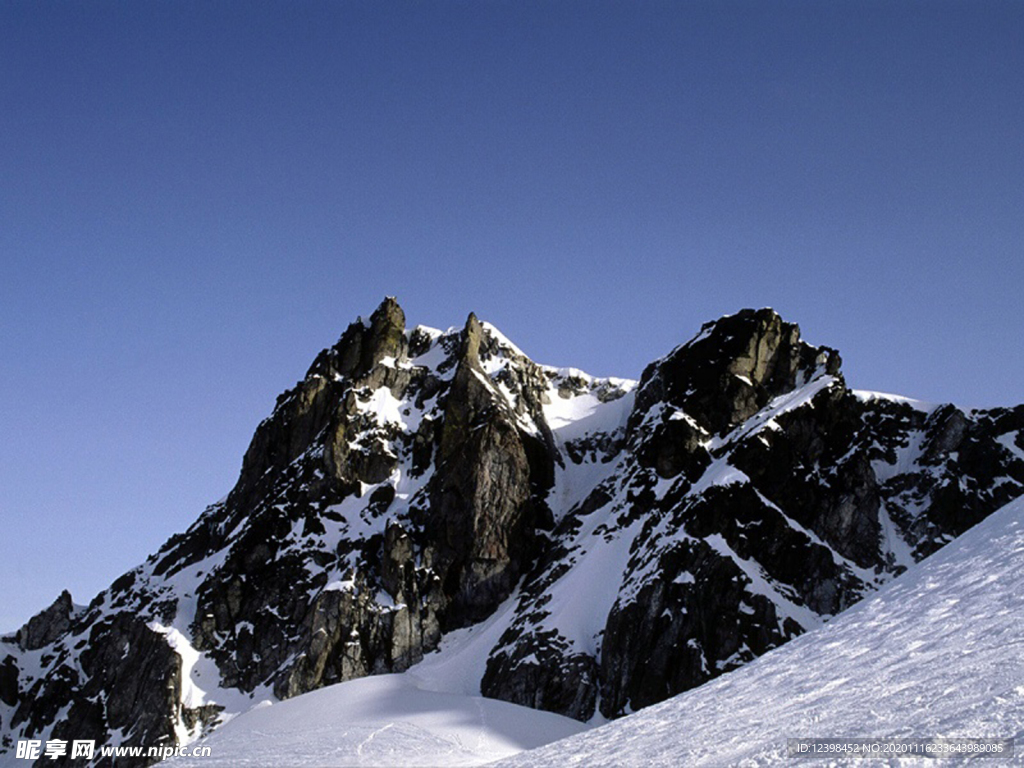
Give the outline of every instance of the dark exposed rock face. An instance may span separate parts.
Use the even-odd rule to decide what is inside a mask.
[[[48,739],[93,739],[99,744],[109,743],[114,732],[123,732],[123,746],[149,747],[176,744],[176,723],[189,722],[200,728],[214,719],[219,707],[211,706],[189,708],[182,704],[182,661],[161,635],[129,612],[107,614],[96,604],[71,624],[59,640],[51,645],[52,654],[41,657],[50,668],[50,674],[34,679],[18,696],[9,727],[31,734],[48,733]],[[65,755],[39,764],[58,765],[79,764]],[[109,757],[97,765],[112,765]],[[58,717],[66,706],[66,716]]]
[[[535,514],[532,503],[532,476],[525,441],[535,439],[517,429],[514,417],[496,398],[480,363],[479,352],[483,331],[476,317],[470,314],[464,333],[463,347],[446,402],[431,506],[433,519],[429,524],[435,566],[445,573],[446,592],[452,597],[445,628],[455,628],[484,619],[507,597],[534,556]]]
[[[704,326],[697,337],[646,369],[640,381],[635,409],[630,419],[630,429],[634,430],[639,422],[655,405],[667,404],[686,410],[701,428],[711,434],[718,434],[743,422],[765,406],[774,397],[791,391],[807,381],[820,366],[827,375],[837,375],[841,362],[838,352],[827,348],[816,348],[800,341],[798,326],[784,322],[772,309],[747,310]]]
[[[814,627],[1024,492],[1024,407],[971,412],[852,392],[841,377],[839,353],[801,342],[799,329],[770,310],[747,310],[704,326],[696,338],[647,367],[639,383],[538,366],[473,314],[461,330],[406,329],[402,309],[389,298],[316,358],[303,380],[278,398],[274,411],[256,430],[234,490],[142,565],[121,577],[82,611],[66,593],[0,646],[0,736],[6,749],[18,738],[93,738],[103,744],[123,728],[127,744],[151,746],[194,738],[219,722],[223,692],[285,698],[364,675],[405,671],[439,646],[444,633],[487,619],[500,630],[480,685],[484,694],[586,720],[598,712],[614,718],[705,682]],[[200,657],[206,677],[182,658]]]
[[[65,589],[49,607],[32,618],[17,632],[16,639],[17,644],[24,650],[36,650],[42,648],[58,639],[69,628],[72,614],[74,610],[70,593]]]
[[[0,702],[13,707],[19,700],[19,670],[14,655],[7,655],[0,664]]]
[[[372,314],[368,326],[362,322],[353,323],[334,346],[322,352],[316,359],[302,382],[280,397],[273,416],[261,423],[243,461],[241,478],[230,496],[235,505],[243,509],[267,491],[266,483],[275,479],[267,475],[285,468],[306,451],[326,428],[328,432],[324,454],[324,468],[335,482],[378,482],[389,473],[386,458],[372,453],[350,457],[346,434],[359,424],[354,424],[356,399],[351,382],[373,389],[383,385],[401,392],[409,383],[409,377],[398,369],[379,365],[386,358],[398,359],[406,349],[404,313],[393,298],[388,298]]]

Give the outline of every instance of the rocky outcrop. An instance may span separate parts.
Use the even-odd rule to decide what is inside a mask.
[[[273,416],[261,423],[245,455],[240,478],[232,494],[234,505],[244,509],[268,490],[265,484],[274,480],[267,474],[283,470],[307,450],[326,428],[330,432],[324,464],[331,478],[340,483],[356,481],[365,475],[370,483],[384,472],[381,465],[369,459],[361,465],[356,461],[348,461],[346,434],[350,431],[355,409],[354,384],[375,389],[382,384],[400,390],[410,382],[394,366],[380,366],[381,361],[400,358],[406,347],[404,314],[394,298],[388,297],[372,315],[368,324],[361,320],[350,325],[335,345],[323,351],[312,364],[304,379],[293,389],[279,397]]]
[[[538,441],[517,427],[514,415],[498,396],[480,364],[480,347],[483,331],[477,318],[471,314],[466,323],[457,368],[446,399],[431,505],[431,519],[427,526],[432,565],[442,573],[449,604],[445,617],[446,630],[481,621],[508,596],[536,555],[534,534],[538,523],[534,502],[534,488],[538,480],[532,476],[527,444]],[[551,464],[554,458],[545,456],[541,460]],[[533,450],[541,454],[544,448],[534,445]]]
[[[802,342],[799,329],[770,310],[747,310],[704,326],[696,337],[646,368],[640,381],[596,379],[576,370],[540,367],[474,314],[450,332],[405,327],[404,312],[390,297],[367,319],[352,323],[257,428],[233,491],[141,565],[115,581],[83,611],[65,593],[0,648],[0,739],[84,737],[150,746],[195,738],[219,722],[222,702],[244,696],[286,698],[359,676],[407,670],[440,646],[444,633],[488,619],[497,637],[480,684],[483,694],[583,719],[620,716],[711,679],[818,625],[1024,491],[1024,407],[970,412],[848,390],[836,351]]]
[[[182,702],[182,660],[168,644],[162,634],[128,612],[107,615],[95,603],[83,617],[75,620],[62,640],[51,646],[52,656],[42,656],[42,662],[50,667],[50,674],[34,679],[20,694],[9,726],[29,734],[49,733],[48,738],[65,740],[90,739],[101,745],[110,743],[115,733],[120,732],[123,746],[151,747],[177,744],[176,724],[186,721],[200,727],[213,721],[220,708],[215,706],[188,708]],[[78,763],[65,755],[54,760],[46,760],[45,765],[68,765]],[[152,761],[125,759],[124,765],[142,765]],[[109,758],[97,765],[111,764]]]
[[[24,650],[36,650],[52,643],[66,633],[71,623],[71,618],[74,608],[70,593],[65,589],[50,606],[30,619],[16,634],[16,642]]]
[[[12,707],[18,702],[20,691],[19,683],[20,671],[15,658],[13,655],[7,655],[0,663],[0,702]]]
[[[703,326],[700,334],[645,370],[640,381],[635,409],[630,419],[630,430],[634,431],[654,406],[666,404],[682,409],[697,422],[697,427],[711,434],[720,434],[751,417],[774,397],[791,391],[803,384],[820,368],[827,375],[837,375],[842,361],[834,349],[813,347],[801,341],[799,326],[785,322],[772,309],[746,310]]]

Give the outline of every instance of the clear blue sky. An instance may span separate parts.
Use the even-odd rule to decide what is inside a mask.
[[[1018,2],[569,2],[47,2],[0,2],[0,574],[0,629],[13,629],[67,587],[83,603],[231,489],[253,429],[320,350],[388,294],[397,295],[411,324],[460,325],[470,310],[498,325],[535,360],[607,375],[638,376],[644,364],[695,333],[701,322],[749,306],[772,306],[803,327],[806,339],[840,348],[850,385],[979,406],[1024,402],[1021,292],[1024,274],[1024,4]]]

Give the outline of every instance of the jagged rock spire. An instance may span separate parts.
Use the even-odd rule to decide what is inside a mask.
[[[474,365],[479,367],[479,354],[483,333],[483,329],[481,324],[474,313],[472,311],[467,318],[462,335],[462,345],[460,355],[460,361],[464,361],[468,365]]]
[[[466,625],[487,616],[509,594],[534,555],[536,520],[532,488],[539,482],[538,469],[529,461],[529,451],[546,451],[536,438],[519,429],[508,406],[499,407],[499,397],[482,372],[479,358],[484,329],[475,314],[469,313],[462,335],[457,367],[446,402],[433,494],[434,522],[439,562],[446,562],[452,591],[447,627]]]
[[[371,315],[369,332],[364,340],[362,366],[363,370],[367,371],[386,357],[399,358],[404,354],[406,348],[405,329],[405,315],[394,296],[387,296]]]

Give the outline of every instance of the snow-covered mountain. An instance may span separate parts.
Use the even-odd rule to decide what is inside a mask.
[[[824,626],[726,676],[619,721],[495,764],[509,768],[575,765],[659,766],[791,765],[787,739],[1015,739],[1014,764],[1020,764],[1024,724],[1024,626],[1020,619],[1024,580],[1024,500],[1017,499],[889,585]],[[934,759],[825,759],[828,765],[935,765]],[[963,763],[968,755],[949,753]]]
[[[407,328],[399,304],[388,298],[370,317],[351,325],[257,428],[235,488],[186,530],[83,607],[66,594],[0,645],[0,738],[8,752],[19,738],[95,739],[99,744],[153,745],[189,742],[258,702],[286,699],[342,681],[442,663],[461,695],[479,694],[585,721],[627,715],[737,668],[852,605],[1024,492],[1024,408],[969,411],[847,389],[836,351],[803,343],[798,329],[770,310],[747,310],[705,325],[697,336],[647,367],[639,381],[594,378],[576,370],[536,365],[496,329],[471,315],[462,329]]]

